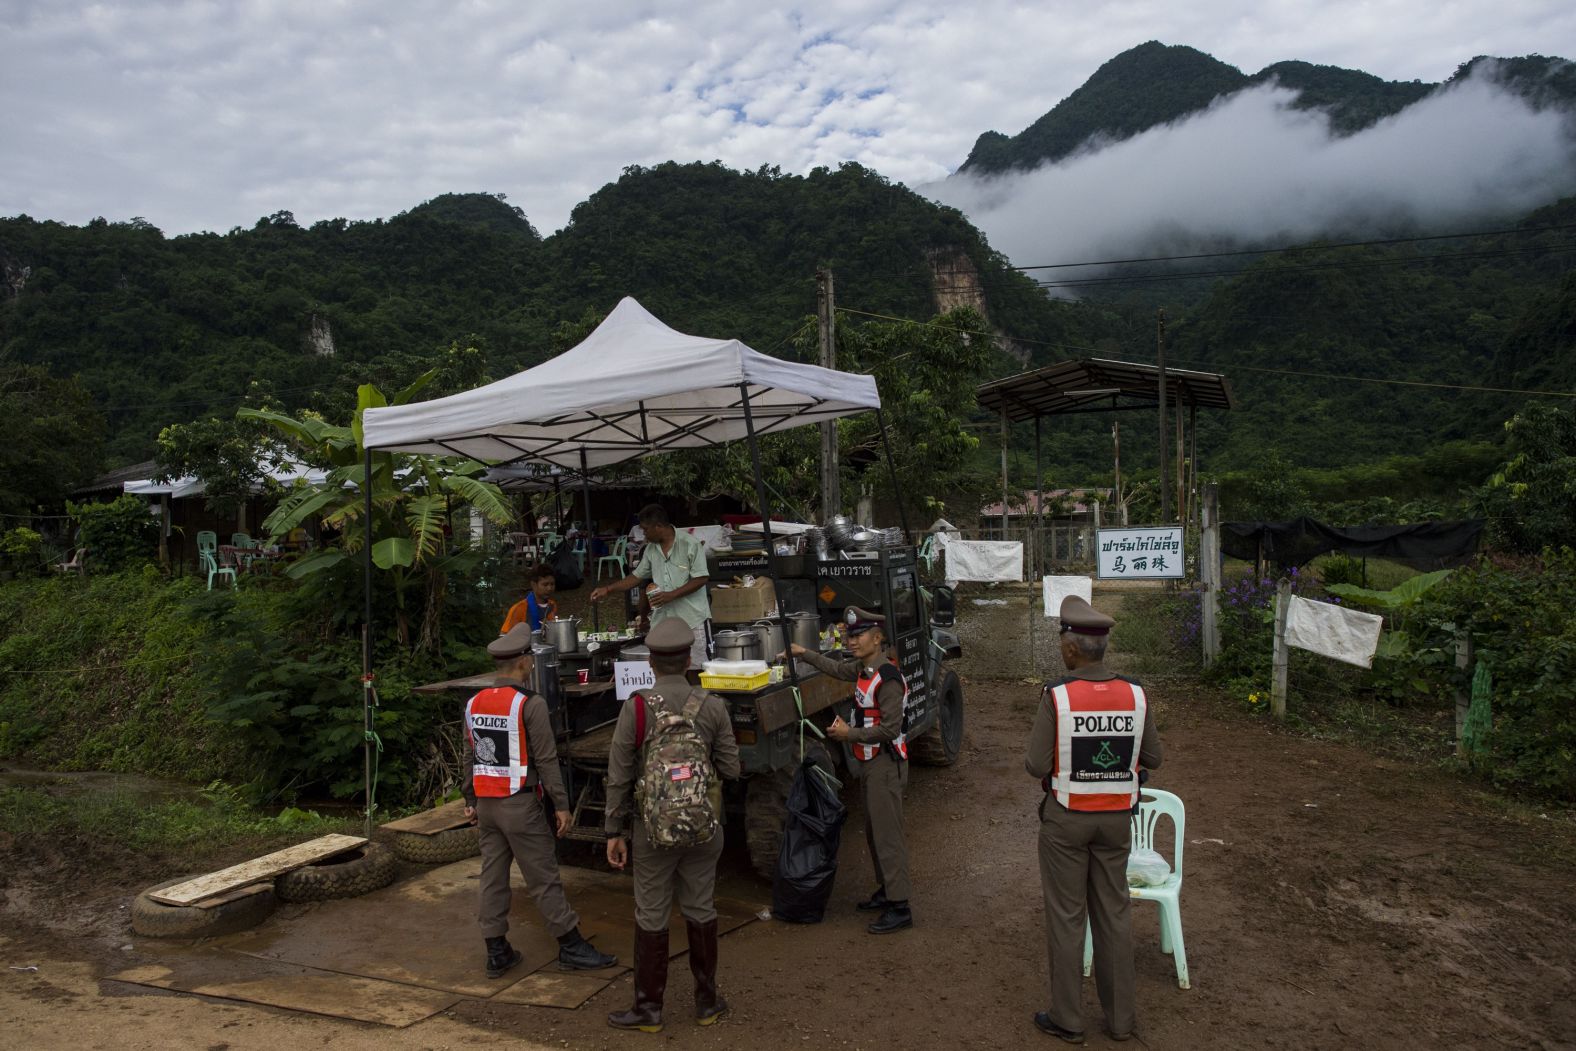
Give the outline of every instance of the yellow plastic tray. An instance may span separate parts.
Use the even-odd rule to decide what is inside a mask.
[[[716,675],[702,672],[700,676],[700,684],[704,689],[730,691],[754,691],[770,683],[770,670],[751,676],[738,676]]]

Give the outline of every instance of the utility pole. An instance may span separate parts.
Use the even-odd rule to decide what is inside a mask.
[[[1167,426],[1167,389],[1165,359],[1165,321],[1163,307],[1157,311],[1157,377],[1159,489],[1161,502],[1160,523],[1170,522],[1170,495],[1168,479]]]
[[[837,426],[836,421],[828,420],[820,424],[821,450],[821,499],[823,520],[828,520],[834,515],[841,513],[840,481],[838,457]],[[835,369],[835,326],[833,273],[829,268],[816,271],[819,356],[819,363],[823,368]],[[900,499],[900,494],[894,493],[894,497]]]
[[[1123,506],[1120,461],[1120,444],[1119,421],[1113,421],[1112,433],[1113,445],[1114,487],[1115,502],[1119,507]]]

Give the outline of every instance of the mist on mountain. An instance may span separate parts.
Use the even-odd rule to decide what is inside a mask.
[[[1495,62],[1488,60],[1400,112],[1351,135],[1335,135],[1324,112],[1296,107],[1297,93],[1270,82],[1219,99],[1202,112],[1115,142],[1094,138],[1069,157],[1030,171],[980,177],[964,172],[918,191],[964,212],[1017,266],[1064,263],[1350,238],[1475,229],[1495,224],[1576,192],[1576,119],[1566,107],[1543,105],[1503,86]],[[1097,276],[1098,270],[1081,269],[1040,273],[1052,282]]]

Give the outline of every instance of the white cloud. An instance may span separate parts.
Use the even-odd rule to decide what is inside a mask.
[[[1337,63],[1395,78],[1441,79],[1474,53],[1519,54],[1576,41],[1576,9],[1555,0],[1523,0],[1515,6],[1427,0],[1217,0],[1204,6],[1137,0],[1109,3],[907,0],[863,0],[789,10],[729,0],[684,3],[473,0],[145,0],[119,4],[64,0],[0,0],[0,143],[5,161],[0,211],[73,221],[143,215],[170,232],[251,224],[261,214],[288,207],[302,220],[388,215],[440,193],[474,188],[506,192],[545,232],[562,224],[574,204],[629,164],[718,159],[745,169],[773,163],[791,172],[855,159],[911,184],[936,179],[960,164],[980,131],[1018,132],[1116,53],[1150,38],[1200,47],[1250,71],[1286,57]]]
[[[1293,242],[1336,231],[1357,235],[1409,228],[1437,229],[1489,219],[1507,220],[1560,196],[1576,193],[1576,145],[1568,116],[1553,110],[1537,113],[1484,78],[1474,77],[1354,136],[1333,139],[1321,114],[1290,109],[1294,94],[1272,85],[1240,93],[1218,103],[1205,113],[1023,174],[984,179],[957,177],[924,190],[965,212],[998,248],[1021,266],[1110,259],[1163,250],[1184,251],[1221,243],[1262,244]],[[1064,274],[1064,280],[1094,276],[1082,269]]]

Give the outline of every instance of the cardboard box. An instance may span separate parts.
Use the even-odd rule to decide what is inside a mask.
[[[711,587],[709,597],[713,622],[721,624],[736,624],[749,622],[766,617],[776,612],[776,595],[772,580],[763,577],[756,580],[752,587],[720,586]]]

